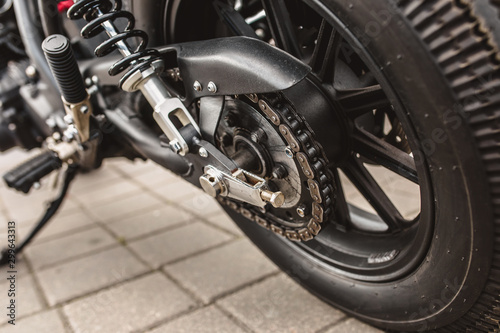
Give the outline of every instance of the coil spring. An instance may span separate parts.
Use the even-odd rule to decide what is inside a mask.
[[[147,49],[148,39],[148,35],[144,31],[135,29],[135,18],[132,13],[122,10],[122,0],[80,0],[73,5],[68,11],[68,18],[74,20],[83,18],[89,23],[83,27],[81,33],[82,37],[87,39],[92,38],[105,31],[103,24],[108,22],[112,24],[119,18],[126,19],[128,22],[124,30],[111,37],[96,48],[94,53],[98,57],[103,57],[118,49],[118,43],[124,42],[131,54],[126,56],[111,66],[108,71],[109,75],[114,76],[124,72],[127,68],[131,67],[129,71],[120,79],[120,85],[131,75],[138,70],[149,67],[151,63],[159,59],[160,55],[159,51],[152,49]],[[127,39],[134,38],[140,41],[135,51],[127,44]]]

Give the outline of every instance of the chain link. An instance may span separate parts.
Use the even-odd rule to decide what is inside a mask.
[[[331,171],[328,167],[329,163],[320,145],[314,138],[314,133],[303,117],[295,111],[292,105],[280,94],[260,96],[253,94],[248,96],[249,100],[256,104],[262,112],[269,120],[294,153],[294,158],[307,180],[308,187],[312,202],[310,209],[312,217],[305,227],[296,227],[284,226],[275,221],[275,217],[252,206],[225,198],[219,197],[220,202],[241,214],[259,225],[293,241],[307,241],[313,239],[320,231],[334,211],[335,195],[335,180]]]

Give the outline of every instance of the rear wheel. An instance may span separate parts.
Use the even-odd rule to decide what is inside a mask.
[[[322,230],[314,239],[298,243],[276,235],[228,210],[245,233],[278,265],[312,292],[331,304],[377,326],[391,330],[453,332],[490,332],[499,330],[500,272],[500,239],[496,236],[500,229],[495,215],[499,210],[497,198],[500,167],[498,120],[500,113],[500,81],[498,51],[494,41],[499,36],[486,34],[478,23],[488,23],[492,19],[481,14],[497,9],[486,1],[473,2],[445,0],[421,1],[344,1],[338,0],[254,1],[230,2],[246,23],[229,27],[219,19],[212,1],[173,0],[166,3],[165,17],[169,23],[164,29],[168,40],[176,42],[238,34],[249,34],[276,45],[310,65],[314,73],[309,79],[310,93],[304,93],[305,89],[280,92],[300,116],[305,119],[325,153],[331,175],[332,209],[322,225]],[[315,102],[319,97],[327,106],[318,111]],[[270,217],[274,221],[286,230],[287,224]],[[198,20],[187,20],[196,11]]]

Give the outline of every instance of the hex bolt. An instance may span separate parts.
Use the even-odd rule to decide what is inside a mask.
[[[276,179],[281,179],[285,178],[288,174],[287,170],[283,165],[279,164],[275,166],[272,171],[272,177]]]
[[[209,154],[207,150],[204,148],[202,146],[199,150],[199,156],[201,156],[203,158],[208,158]]]
[[[181,151],[182,148],[180,144],[177,140],[173,140],[169,142],[169,146],[172,151],[177,154]]]
[[[285,202],[285,198],[282,192],[278,191],[279,192],[272,192],[267,190],[263,190],[260,194],[262,200],[269,203],[274,207],[276,208],[280,208],[284,203]]]
[[[202,85],[199,81],[195,81],[193,85],[193,89],[198,92],[201,92],[203,90],[203,86]]]
[[[208,91],[212,93],[216,93],[218,90],[217,86],[216,85],[213,81],[210,81],[207,86]]]
[[[302,204],[297,207],[296,211],[299,216],[303,218],[304,217],[308,214],[307,206],[303,204]]]
[[[257,129],[257,130],[251,133],[251,137],[252,141],[256,142],[257,143],[261,142],[261,141],[265,140],[266,136],[266,134],[264,130],[260,128]]]

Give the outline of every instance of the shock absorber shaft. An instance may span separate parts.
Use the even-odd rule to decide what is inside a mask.
[[[127,43],[125,40],[121,40],[115,43],[115,44],[120,53],[125,57],[132,55],[131,48]],[[113,23],[109,21],[104,21],[101,25],[104,29],[109,37],[112,38],[118,35],[119,33]],[[97,17],[101,17],[105,14],[98,8],[97,7],[96,11]]]

